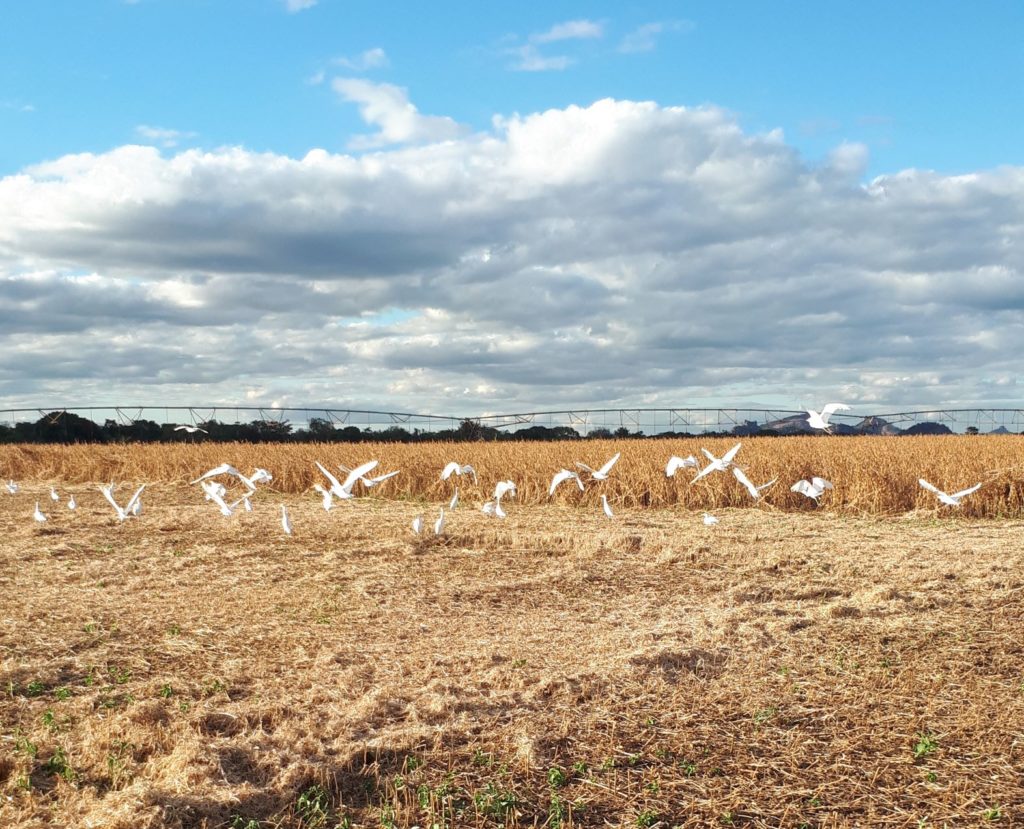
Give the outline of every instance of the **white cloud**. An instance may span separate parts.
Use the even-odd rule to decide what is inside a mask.
[[[527,71],[532,72],[541,71],[564,70],[575,62],[565,55],[549,56],[541,55],[538,49],[532,44],[525,44],[520,46],[507,49],[506,53],[515,57],[515,61],[508,67],[516,71]]]
[[[603,37],[604,31],[602,23],[584,19],[577,19],[556,24],[544,32],[531,35],[530,40],[536,43],[547,43],[573,39],[598,39]]]
[[[317,4],[318,0],[283,0],[286,10],[290,13],[296,13],[311,8]]]
[[[362,149],[398,144],[444,141],[455,138],[466,131],[449,117],[422,115],[410,101],[406,89],[386,83],[377,83],[355,78],[336,78],[332,83],[333,88],[344,100],[358,104],[363,121],[380,128],[376,134],[355,137],[350,143],[350,147]]]
[[[176,147],[181,141],[196,137],[197,133],[190,131],[182,131],[140,124],[135,127],[136,134],[142,138],[166,148]]]
[[[389,59],[384,49],[377,47],[363,51],[360,55],[353,58],[341,57],[333,59],[332,63],[342,66],[354,71],[361,72],[371,69],[387,67],[389,64]]]
[[[618,47],[618,51],[624,53],[635,53],[651,51],[656,48],[658,35],[668,32],[690,31],[693,27],[692,22],[679,20],[646,23],[639,26],[624,36]]]
[[[358,81],[342,90],[382,132],[371,141],[413,144],[358,156],[314,150],[301,159],[233,148],[162,153],[157,147],[125,146],[104,153],[67,156],[0,179],[0,350],[0,401],[159,400],[166,403],[237,402],[254,388],[260,398],[460,413],[564,407],[821,400],[841,388],[844,400],[885,407],[1019,404],[1018,357],[1024,343],[1024,168],[1007,167],[957,176],[908,169],[862,184],[866,149],[842,144],[819,166],[808,162],[777,133],[749,134],[721,108],[662,107],[650,102],[612,101],[499,118],[487,133],[462,134],[453,120],[419,115],[402,89]]]

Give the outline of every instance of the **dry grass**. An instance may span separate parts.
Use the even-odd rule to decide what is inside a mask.
[[[569,484],[556,494],[556,502],[596,509],[601,491],[622,507],[681,507],[689,510],[752,506],[748,493],[730,476],[713,475],[689,487],[692,471],[682,470],[674,480],[665,477],[664,468],[670,454],[701,456],[700,446],[721,455],[737,441],[729,439],[529,443],[266,445],[201,443],[161,445],[73,446],[0,446],[0,477],[78,483],[113,480],[186,482],[200,472],[226,461],[246,470],[262,465],[276,475],[272,488],[281,493],[307,492],[321,477],[313,461],[352,466],[371,458],[380,459],[380,470],[402,469],[402,474],[371,492],[373,498],[443,501],[452,485],[438,481],[440,470],[449,459],[472,464],[480,473],[480,486],[459,479],[460,491],[470,499],[484,500],[497,480],[512,478],[519,487],[518,504],[545,504],[551,476],[561,467],[575,469],[576,460],[597,467],[617,451],[623,455],[611,479],[581,496]],[[814,505],[788,487],[798,479],[819,475],[835,482],[836,489],[821,498],[821,510],[849,514],[895,514],[917,509],[934,510],[938,501],[918,486],[919,476],[950,492],[984,481],[984,489],[967,499],[957,513],[966,517],[1024,517],[1024,437],[1015,435],[876,438],[745,438],[737,460],[756,484],[778,477],[780,482],[767,493],[759,509],[809,511]]]
[[[76,514],[46,504],[53,520],[39,528],[27,518],[45,485],[25,473],[63,480],[92,468],[96,479],[186,477],[220,460],[265,462],[289,490],[304,488],[308,457],[352,462],[383,448],[198,448],[159,450],[18,450],[23,492],[0,498],[0,825],[7,827],[188,827],[631,826],[864,827],[1013,825],[1024,820],[1024,641],[1021,521],[937,520],[932,513],[895,518],[723,509],[720,526],[707,530],[693,512],[633,508],[628,486],[619,481],[620,516],[610,523],[594,509],[512,504],[507,521],[489,520],[467,504],[451,517],[446,538],[415,540],[407,528],[421,502],[362,499],[323,514],[317,498],[262,492],[253,513],[224,519],[180,483],[150,485],[143,517],[120,526],[93,487],[71,486],[81,506]],[[538,501],[541,471],[575,459],[600,462],[613,446],[524,447],[538,471],[524,498]],[[800,447],[823,453],[832,441],[774,441],[744,446],[756,481],[769,448],[780,467],[795,469]],[[485,446],[429,447],[430,464],[452,455],[501,476]],[[648,460],[629,442],[621,466],[623,479],[686,447],[659,444]],[[408,468],[421,447],[390,447],[387,462]],[[279,532],[277,502],[288,502],[296,530],[291,539]],[[861,451],[908,452],[917,441],[881,441]],[[852,468],[833,453],[833,467],[815,470],[839,479]],[[968,483],[978,466],[971,466],[935,483]],[[955,464],[933,456],[933,469],[953,472]]]

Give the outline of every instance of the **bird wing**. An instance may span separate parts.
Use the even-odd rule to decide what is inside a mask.
[[[722,458],[722,462],[727,465],[732,462],[733,459],[738,452],[741,447],[741,443],[738,443],[730,449]]]
[[[607,495],[602,495],[602,506],[603,510],[607,517],[612,518],[614,517],[606,496]]]
[[[776,478],[766,483],[756,487],[759,492],[765,490],[773,485],[777,482],[778,478]]]
[[[796,492],[815,499],[821,494],[810,482],[803,479],[798,481],[791,486],[791,491]]]
[[[350,493],[352,488],[359,479],[363,477],[377,466],[379,462],[378,460],[371,460],[351,470],[348,474],[344,483],[340,487],[345,491]]]
[[[835,412],[841,410],[850,410],[851,407],[845,404],[839,403],[828,403],[823,408],[821,412],[823,419],[828,417]]]
[[[601,467],[597,474],[604,476],[606,476],[614,466],[620,458],[621,452],[618,452]]]
[[[701,450],[707,459],[713,463],[719,459],[715,456],[708,450],[702,447]]]
[[[337,478],[318,461],[314,463],[326,477],[331,485],[331,491],[336,492],[341,490],[341,485]]]
[[[214,476],[226,473],[237,475],[238,473],[236,469],[227,462],[208,471],[190,483],[195,484]]]
[[[475,485],[477,482],[477,474],[475,468],[468,464],[461,467],[461,474],[471,474]]]
[[[507,481],[501,481],[496,485],[494,493],[494,498],[499,501],[503,497],[510,492],[515,496],[516,490],[515,484],[509,480]]]
[[[981,482],[969,488],[955,493],[950,496],[954,499],[959,499],[964,497],[978,490],[982,486]]]
[[[209,485],[204,482],[201,485],[209,498],[212,501],[223,511],[226,511],[229,515],[231,511],[225,502],[222,496],[215,485]]]
[[[834,489],[833,485],[830,481],[816,476],[811,479],[812,486],[819,490]]]
[[[400,473],[400,470],[396,470],[371,479],[364,479],[364,483],[368,485],[376,485],[395,476]]]
[[[758,490],[739,467],[733,467],[733,473],[737,480],[747,489],[751,496],[756,500],[760,498],[760,494]]]
[[[920,486],[934,494],[942,496],[947,494],[921,477],[918,482]]]
[[[596,471],[582,462],[576,462],[576,466],[581,469],[592,474]]]
[[[188,427],[184,425],[180,425],[176,427],[175,426],[174,431],[188,430]]]
[[[123,517],[126,512],[117,504],[112,495],[112,491],[113,485],[105,487],[99,487],[99,489],[104,496],[115,510],[119,517]]]
[[[563,469],[554,475],[549,488],[549,497],[552,496],[556,488],[564,481],[571,478],[575,478],[578,480],[577,474],[567,469]]]
[[[448,479],[453,474],[461,474],[461,467],[457,462],[453,461],[446,464],[441,474],[441,480],[443,481]]]
[[[143,484],[137,489],[125,507],[125,513],[131,512],[137,503],[139,498],[147,485]]]

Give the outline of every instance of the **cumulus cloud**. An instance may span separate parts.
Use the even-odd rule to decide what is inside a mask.
[[[332,84],[334,90],[345,100],[357,104],[362,117],[367,123],[379,127],[376,134],[359,136],[349,143],[352,148],[361,149],[397,144],[441,141],[454,138],[466,131],[449,117],[422,115],[410,101],[406,89],[390,84],[372,82],[356,78],[336,78]]]
[[[818,402],[834,396],[876,407],[1018,404],[1017,359],[1024,343],[1024,169],[1008,167],[955,176],[909,169],[863,183],[866,148],[842,143],[821,163],[811,164],[778,133],[750,134],[725,110],[614,100],[495,119],[491,131],[467,134],[451,120],[419,115],[402,89],[358,81],[341,89],[382,132],[370,142],[404,144],[358,156],[313,150],[301,159],[240,149],[164,151],[152,146],[124,146],[105,153],[65,156],[0,180],[0,400],[10,404],[121,399],[183,403],[281,400],[459,413],[559,407]]]

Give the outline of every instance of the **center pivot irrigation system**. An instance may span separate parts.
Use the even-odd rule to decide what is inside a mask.
[[[305,407],[197,406],[57,406],[0,410],[0,423],[11,424],[72,413],[101,425],[108,420],[124,426],[140,421],[193,425],[216,421],[228,424],[254,421],[288,423],[295,429],[308,428],[312,421],[322,421],[337,429],[351,427],[378,432],[398,428],[408,431],[435,432],[458,429],[465,421],[511,433],[532,427],[568,428],[584,436],[599,430],[613,432],[624,429],[632,434],[732,432],[738,434],[755,434],[760,431],[792,432],[807,415],[805,411],[767,408],[599,408],[460,416],[341,408]],[[1024,432],[1024,409],[977,408],[969,409],[939,409],[878,413],[837,412],[830,420],[836,428],[844,426],[873,433],[885,433],[887,427],[904,431],[918,424],[939,424],[954,432]]]

